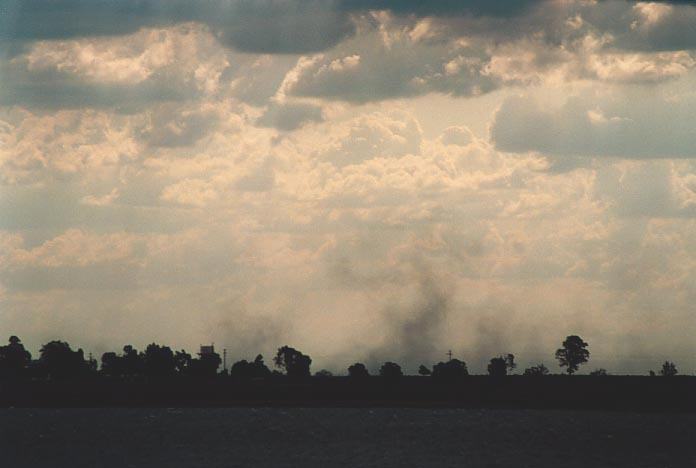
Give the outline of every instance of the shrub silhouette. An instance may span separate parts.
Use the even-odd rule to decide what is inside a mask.
[[[326,378],[333,377],[333,373],[325,369],[324,369],[317,371],[314,375],[314,377],[321,378]]]
[[[380,377],[382,377],[388,380],[396,380],[403,376],[402,368],[397,364],[393,362],[385,362],[380,368],[379,373]]]
[[[351,378],[365,378],[369,377],[369,373],[367,369],[364,364],[358,362],[348,367],[348,373]]]
[[[670,377],[675,376],[678,374],[678,370],[673,362],[665,361],[662,366],[662,370],[661,368],[660,373],[661,376]]]
[[[599,368],[594,370],[589,373],[590,376],[605,376],[609,375],[605,368]]]
[[[562,344],[562,348],[560,348],[556,351],[555,355],[561,367],[567,367],[567,373],[570,375],[577,371],[580,365],[588,361],[590,354],[587,349],[588,343],[584,342],[579,336],[573,335],[567,337]]]
[[[544,376],[549,374],[549,371],[547,367],[542,363],[539,364],[525,369],[524,374],[526,376]]]
[[[418,370],[418,374],[422,376],[428,376],[432,375],[432,371],[429,369],[424,365],[420,365],[419,369]]]
[[[285,370],[287,376],[292,378],[309,377],[310,375],[310,366],[312,361],[310,357],[291,347],[287,346],[279,348],[275,357],[274,360],[276,367]]]
[[[440,362],[433,366],[432,375],[433,379],[446,380],[453,380],[468,376],[468,371],[466,363],[457,359],[452,359],[446,362]]]

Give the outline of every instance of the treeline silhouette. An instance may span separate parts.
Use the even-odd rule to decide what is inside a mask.
[[[290,346],[280,346],[269,367],[260,353],[251,362],[244,359],[235,362],[227,369],[212,346],[204,346],[197,355],[153,343],[141,351],[128,344],[119,352],[106,352],[97,360],[63,341],[50,341],[42,346],[35,360],[17,336],[10,336],[8,345],[0,346],[0,405],[68,405],[253,404],[312,404],[350,402],[365,404],[434,404],[514,406],[590,407],[673,408],[696,408],[696,378],[659,379],[652,376],[674,377],[679,373],[674,363],[666,361],[658,372],[650,371],[647,377],[610,376],[605,369],[595,369],[587,375],[571,377],[590,359],[589,344],[575,334],[565,338],[554,355],[566,375],[552,375],[544,362],[532,366],[517,374],[514,354],[505,353],[492,357],[487,366],[487,375],[471,376],[466,363],[449,355],[449,359],[430,366],[420,365],[417,376],[405,375],[400,364],[389,361],[382,364],[375,375],[371,375],[364,363],[357,362],[347,367],[347,374],[333,376],[327,369],[311,373],[312,357]]]
[[[291,346],[281,346],[273,358],[274,369],[268,368],[261,353],[252,361],[243,359],[232,364],[229,369],[221,369],[222,359],[212,346],[194,357],[184,350],[174,351],[169,347],[153,343],[147,346],[144,351],[139,351],[130,345],[124,346],[121,353],[107,352],[102,355],[100,363],[90,356],[86,358],[82,349],[73,350],[66,341],[51,341],[41,346],[38,359],[33,359],[17,336],[10,336],[8,345],[0,346],[0,380],[25,379],[61,380],[93,376],[129,379],[140,377],[158,378],[179,376],[195,378],[228,377],[239,378],[262,378],[282,375],[293,379],[311,377],[312,358]],[[577,335],[569,335],[555,354],[558,363],[569,376],[573,374],[590,359],[589,344]],[[448,361],[435,363],[431,368],[421,364],[417,375],[439,379],[455,379],[468,376],[469,372],[465,362],[451,357]],[[509,353],[491,358],[487,368],[490,377],[503,377],[512,373],[517,367],[514,354]],[[395,379],[405,375],[398,363],[387,361],[379,369],[377,376],[387,379]],[[352,378],[365,378],[371,376],[365,364],[357,362],[347,368],[347,375]],[[544,376],[551,374],[544,362],[524,369],[523,376]],[[658,375],[671,378],[679,373],[673,362],[665,361]],[[323,369],[313,375],[318,378],[334,377],[331,372]],[[610,374],[604,369],[594,369],[589,376],[606,376]],[[658,374],[651,370],[647,374],[653,376]]]
[[[174,351],[170,347],[152,343],[140,352],[131,345],[124,346],[121,353],[107,352],[102,355],[99,363],[91,356],[86,359],[82,349],[73,350],[66,341],[51,341],[41,346],[38,359],[33,359],[17,336],[10,336],[8,345],[0,346],[0,379],[33,379],[56,380],[93,376],[129,379],[139,377],[155,378],[181,376],[196,378],[205,378],[229,376],[235,378],[261,378],[284,375],[289,378],[307,378],[311,376],[311,357],[290,346],[281,346],[273,358],[274,369],[269,368],[260,354],[252,361],[242,360],[233,363],[229,369],[221,369],[222,357],[211,347],[194,357],[185,350]],[[559,364],[570,376],[578,371],[579,367],[588,362],[590,355],[588,344],[575,334],[566,338],[555,354]],[[421,364],[418,370],[420,376],[438,379],[454,379],[469,376],[466,362],[450,357],[448,361],[435,363],[431,368]],[[509,353],[491,358],[487,367],[488,376],[503,377],[513,372],[517,367],[514,354]],[[404,376],[401,366],[394,362],[386,362],[378,369],[378,376],[387,379],[395,379]],[[347,375],[352,378],[365,378],[371,375],[363,363],[357,362],[347,368]],[[523,376],[545,376],[551,373],[544,363],[540,363],[523,370]],[[658,375],[670,377],[677,375],[678,371],[674,363],[665,361]],[[610,374],[604,369],[596,369],[590,372],[589,376],[606,376]],[[320,370],[313,375],[318,378],[334,377],[330,371]],[[652,369],[648,375],[657,375]]]

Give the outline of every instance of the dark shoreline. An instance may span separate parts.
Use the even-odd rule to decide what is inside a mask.
[[[76,381],[17,381],[0,383],[0,407],[211,407],[379,407],[549,409],[696,412],[696,376],[662,377],[630,376],[607,376],[603,377],[554,375],[539,377],[513,376],[494,378],[487,376],[470,376],[454,381],[438,381],[428,377],[406,376],[391,382],[377,376],[359,380],[346,377],[310,378],[295,381],[282,377],[254,380],[239,380],[223,377],[207,380],[177,378],[154,380],[123,380],[100,378]]]

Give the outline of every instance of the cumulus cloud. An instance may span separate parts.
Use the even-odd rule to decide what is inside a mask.
[[[201,3],[58,0],[53,2],[18,1],[0,21],[0,34],[10,49],[0,62],[0,324],[33,347],[58,336],[97,352],[155,340],[186,348],[212,340],[245,358],[287,343],[308,352],[319,366],[343,371],[349,359],[398,360],[409,370],[441,359],[449,347],[478,372],[493,355],[513,351],[523,361],[549,360],[564,335],[577,332],[590,341],[596,365],[641,373],[655,364],[626,357],[687,359],[695,330],[692,305],[696,299],[696,169],[694,165],[692,16],[694,7],[682,2],[367,2],[349,0],[330,2],[213,1]],[[651,337],[637,345],[635,336]]]

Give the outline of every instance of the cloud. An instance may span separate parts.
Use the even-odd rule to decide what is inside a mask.
[[[6,7],[0,27],[0,37],[6,40],[49,40],[93,36],[108,36],[130,34],[142,28],[168,26],[181,22],[196,21],[210,26],[218,32],[223,42],[239,50],[258,53],[302,53],[325,49],[335,44],[353,31],[349,16],[336,9],[334,1],[300,1],[278,2],[266,0],[256,1],[241,0],[237,1],[212,0],[193,5],[188,2],[177,0],[173,1],[155,0],[149,1],[127,0],[116,2],[104,0],[89,1],[83,0],[56,0],[49,4],[36,0],[19,0]]]
[[[635,93],[600,93],[594,96],[570,97],[558,108],[543,108],[531,97],[514,97],[506,100],[496,114],[491,127],[491,139],[500,150],[514,152],[534,151],[558,157],[585,156],[635,158],[693,158],[696,154],[693,149],[696,142],[694,131],[687,123],[696,118],[693,95],[688,94],[679,97],[639,90]]]
[[[322,110],[320,106],[306,103],[280,102],[272,102],[257,122],[258,125],[270,127],[274,127],[280,130],[289,131],[295,130],[308,123],[313,122],[319,122],[323,120]]]
[[[484,50],[461,43],[457,43],[447,37],[428,39],[429,22],[401,24],[388,15],[380,14],[373,16],[377,26],[364,26],[369,29],[354,39],[343,43],[331,51],[310,61],[302,61],[288,74],[293,79],[286,82],[284,92],[289,95],[361,102],[374,101],[405,96],[415,96],[434,91],[466,96],[482,94],[495,88],[495,82],[483,73],[486,56]]]

